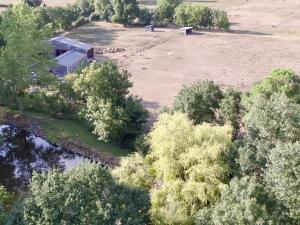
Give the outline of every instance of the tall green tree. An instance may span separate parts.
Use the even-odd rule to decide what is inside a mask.
[[[129,80],[130,75],[127,71],[119,72],[117,66],[111,62],[100,64],[93,63],[82,71],[82,72],[74,82],[74,89],[80,93],[86,106],[85,111],[85,117],[91,124],[94,129],[94,133],[98,135],[99,139],[102,141],[113,143],[125,147],[132,147],[135,140],[143,131],[143,126],[147,118],[147,112],[143,107],[140,99],[132,96],[128,96],[129,91],[128,89],[133,85]]]
[[[0,25],[0,32],[3,36],[6,45],[0,49],[0,98],[1,103],[9,101],[13,101],[13,104],[16,104],[16,97],[20,94],[27,88],[28,88],[33,81],[32,76],[32,72],[34,72],[36,76],[41,76],[48,73],[49,67],[53,64],[51,47],[47,44],[46,40],[51,37],[51,29],[45,25],[43,28],[39,29],[36,15],[33,9],[28,6],[23,4],[19,4],[12,7],[5,11],[2,16],[2,21]]]
[[[245,145],[239,149],[239,161],[242,170],[246,173],[262,173],[266,165],[268,156],[272,151],[278,142],[285,143],[292,143],[300,140],[300,106],[287,97],[283,94],[274,94],[268,99],[262,96],[256,99],[248,113],[245,116],[244,121],[246,130]]]
[[[123,24],[124,26],[132,24],[135,19],[138,18],[139,14],[139,9],[138,2],[135,0],[112,0],[112,2],[114,14],[112,17],[112,21],[115,22]]]
[[[114,12],[113,11],[113,6],[111,1],[109,0],[95,0],[95,10],[96,12],[100,17],[101,18],[107,21],[111,21]]]
[[[31,7],[36,7],[40,6],[43,2],[42,0],[22,0],[24,3]]]
[[[294,219],[296,225],[300,223],[300,197],[299,199],[300,193],[300,145],[298,142],[294,144],[280,144],[275,147],[269,155],[265,178],[268,188],[274,196],[276,198],[286,206],[289,210],[289,216]]]
[[[24,201],[23,206],[20,212],[22,223],[30,225],[49,224],[69,224],[86,225],[91,224],[100,225],[105,224],[109,225],[122,224],[137,225],[144,224],[148,224],[149,220],[148,212],[149,208],[149,199],[147,193],[136,188],[131,188],[117,184],[107,170],[96,164],[85,164],[64,173],[56,170],[48,172],[47,174],[35,174],[33,177],[28,197]]]
[[[157,6],[155,10],[155,22],[162,25],[166,25],[172,23],[174,19],[175,9],[176,7],[182,3],[182,0],[160,0],[158,1],[157,2]]]
[[[144,159],[140,156],[135,155],[126,160],[122,160],[121,167],[116,169],[114,174],[122,182],[128,185],[137,186],[149,190],[151,194],[151,213],[154,224],[176,224],[181,225],[193,223],[193,218],[199,209],[210,205],[219,199],[220,193],[220,189],[222,185],[228,182],[229,178],[228,156],[230,152],[231,140],[231,127],[227,126],[214,126],[206,124],[196,126],[183,113],[175,113],[174,115],[162,114],[159,119],[150,135],[149,140],[151,147],[151,151]]]
[[[275,201],[269,196],[263,186],[256,181],[254,177],[244,177],[240,179],[234,178],[229,185],[224,187],[221,192],[221,200],[217,203],[209,208],[206,208],[200,211],[196,218],[196,225],[219,225],[223,224],[230,225],[248,225],[253,224],[266,225],[270,225],[291,224],[289,220],[285,218],[284,210],[283,210],[277,206]]]

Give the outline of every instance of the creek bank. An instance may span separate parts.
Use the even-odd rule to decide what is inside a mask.
[[[100,153],[99,150],[90,147],[80,141],[69,138],[63,138],[55,143],[60,146],[76,153],[80,154],[94,161],[99,162],[110,167],[115,167],[119,165],[119,158],[116,156],[105,154],[105,155]],[[46,133],[42,128],[39,121],[32,118],[23,113],[6,113],[2,122],[3,124],[7,124],[21,129],[34,134],[46,140],[48,140]]]

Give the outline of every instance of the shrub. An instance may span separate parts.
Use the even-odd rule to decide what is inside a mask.
[[[94,4],[93,0],[77,0],[76,4],[77,6],[80,10],[80,12],[81,16],[85,17],[89,17],[95,10]]]
[[[176,97],[173,106],[173,111],[177,111],[186,113],[190,119],[194,121],[195,124],[199,124],[203,122],[211,122],[216,120],[215,114],[215,110],[219,108],[219,104],[223,96],[219,86],[215,84],[211,81],[198,81],[189,86],[190,87],[184,86]]]
[[[99,14],[95,13],[92,13],[89,17],[89,21],[91,22],[92,21],[96,21],[100,19],[100,18]]]
[[[296,224],[299,224],[300,220],[300,211],[299,213],[300,205],[299,191],[300,189],[300,146],[299,142],[294,144],[280,144],[275,147],[269,155],[265,178],[269,189],[279,201],[283,203],[290,211],[289,216],[295,220]]]
[[[229,18],[228,20],[227,13],[225,11],[219,10],[213,10],[212,17],[212,24],[216,27],[220,29],[225,29],[223,30],[228,31],[230,27]]]
[[[160,25],[166,25],[172,23],[173,23],[174,19],[175,8],[179,5],[181,4],[182,0],[159,0],[157,3],[157,8],[156,8],[154,17],[155,19],[155,23],[159,24]]]

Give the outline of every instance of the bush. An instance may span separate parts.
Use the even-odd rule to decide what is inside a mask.
[[[151,23],[153,19],[153,13],[147,8],[143,8],[141,9],[140,10],[138,20],[138,24],[143,25],[147,25],[151,24]]]
[[[227,13],[225,11],[219,10],[213,10],[212,17],[213,17],[212,20],[212,24],[216,27],[220,29],[225,29],[223,30],[228,31],[230,27],[229,18],[228,20]]]
[[[299,196],[300,184],[300,146],[299,142],[294,144],[280,144],[275,147],[269,155],[265,178],[269,189],[279,201],[283,203],[290,211],[289,216],[295,220],[298,225],[300,222],[300,200]]]
[[[211,81],[197,81],[188,87],[184,86],[175,99],[172,110],[186,113],[190,119],[194,121],[195,124],[199,124],[203,122],[211,122],[216,121],[215,112],[219,107],[220,102],[223,96],[222,92],[219,87],[219,86],[215,84]]]
[[[173,23],[174,19],[175,8],[179,5],[181,4],[182,0],[159,0],[157,3],[157,8],[156,8],[154,17],[155,19],[155,23],[159,25],[166,25],[172,23]]]
[[[184,26],[192,26],[196,28],[207,27],[209,28],[215,26],[213,27],[221,28],[227,30],[229,29],[229,22],[227,17],[226,12],[218,10],[211,9],[211,8],[198,5],[194,5],[183,3],[178,6],[175,11],[175,22],[177,25]]]

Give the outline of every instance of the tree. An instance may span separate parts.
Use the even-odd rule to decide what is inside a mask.
[[[147,113],[141,104],[141,100],[135,97],[127,96],[129,91],[127,90],[133,85],[129,80],[130,75],[127,71],[119,72],[117,66],[111,62],[100,64],[93,63],[82,71],[82,72],[74,82],[74,89],[80,93],[86,105],[85,114],[86,119],[90,121],[94,129],[94,133],[98,135],[99,139],[102,141],[114,143],[126,147],[132,147],[135,140],[143,131],[143,126],[146,121]]]
[[[36,7],[40,6],[43,2],[42,0],[23,0],[24,3],[31,7]]]
[[[151,210],[152,218],[155,224],[191,224],[193,217],[198,210],[215,202],[219,197],[220,188],[223,184],[228,182],[229,176],[229,169],[227,161],[230,149],[231,141],[231,128],[228,126],[214,126],[206,124],[194,126],[192,121],[187,118],[187,116],[181,113],[175,113],[174,115],[162,114],[159,119],[149,137],[149,141],[151,146],[151,152],[144,158],[139,155],[134,155],[127,159],[122,160],[120,168],[115,169],[114,175],[122,182],[130,186],[134,186],[149,189],[151,196]]]
[[[0,29],[5,41],[5,47],[0,49],[0,98],[1,104],[14,102],[12,104],[16,105],[17,96],[21,94],[33,82],[32,75],[33,71],[38,77],[48,73],[49,69],[53,64],[51,47],[47,44],[46,40],[51,37],[51,30],[46,26],[40,29],[38,27],[37,18],[32,8],[23,4],[19,4],[5,11],[2,16],[2,21],[0,25]]]
[[[135,0],[112,0],[112,2],[114,14],[112,17],[112,21],[115,22],[123,24],[125,26],[133,23],[133,22],[139,15],[139,11],[138,2]]]
[[[298,143],[292,144],[288,143],[286,144],[280,144],[275,147],[269,155],[265,178],[268,187],[274,195],[274,197],[284,204],[290,211],[289,216],[294,219],[296,224],[299,224],[300,220],[300,198],[299,200],[300,192],[300,144]]]
[[[175,9],[176,7],[182,3],[182,0],[160,0],[158,1],[157,2],[157,6],[155,12],[155,22],[162,25],[166,25],[172,23],[174,19]]]
[[[87,17],[89,16],[95,11],[94,2],[93,0],[77,0],[76,4],[80,10],[82,16]]]
[[[263,225],[271,225],[290,224],[288,220],[285,219],[283,211],[276,209],[276,202],[273,201],[264,189],[262,185],[255,181],[255,178],[251,177],[244,177],[240,179],[235,178],[230,182],[229,186],[226,186],[221,192],[221,200],[210,208],[206,208],[200,211],[196,218],[196,225],[219,225],[223,224],[230,225],[237,225],[235,224],[244,225],[256,224]]]
[[[268,156],[278,142],[287,143],[299,141],[300,133],[300,106],[288,98],[283,94],[274,94],[268,99],[261,96],[255,100],[251,108],[244,118],[245,127],[247,131],[245,141],[245,145],[239,149],[239,162],[243,171],[250,174],[254,172],[259,174],[262,173],[262,169],[265,168]]]
[[[253,86],[248,93],[244,96],[243,103],[248,110],[260,94],[267,98],[270,98],[272,94],[277,93],[281,93],[285,94],[288,98],[292,99],[296,103],[300,104],[300,79],[298,75],[294,71],[290,70],[282,69],[276,69],[264,79]]]
[[[98,15],[103,19],[110,22],[114,12],[113,13],[113,8],[112,4],[110,0],[95,0],[95,10]]]
[[[223,121],[227,123],[230,123],[236,132],[239,128],[241,109],[241,92],[235,90],[230,88],[224,93],[224,97],[221,101],[220,108],[220,116]]]
[[[215,112],[219,107],[220,100],[222,99],[222,92],[219,87],[211,81],[200,81],[193,83],[190,87],[184,86],[176,97],[173,106],[173,111],[177,111],[182,112],[187,114],[190,119],[194,121],[195,124],[199,124],[203,122],[212,122],[216,119]]]
[[[148,224],[148,218],[149,202],[147,194],[136,188],[131,188],[115,183],[109,172],[96,164],[85,164],[64,173],[62,173],[56,170],[48,172],[47,174],[35,174],[32,179],[29,195],[24,201],[20,214],[24,224],[75,224],[81,225],[88,224],[132,224],[130,225]]]

